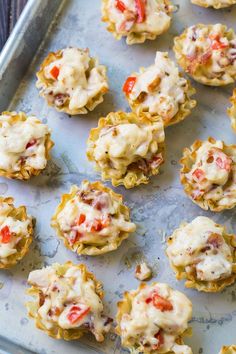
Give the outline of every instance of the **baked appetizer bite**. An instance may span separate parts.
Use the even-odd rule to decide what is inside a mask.
[[[0,268],[10,268],[23,258],[28,251],[29,251],[29,247],[32,241],[33,233],[33,224],[31,216],[27,215],[25,206],[21,206],[17,208],[13,205],[14,199],[10,197],[6,198],[0,196]]]
[[[191,1],[193,4],[201,6],[206,8],[208,7],[212,7],[216,9],[225,8],[231,6],[231,5],[236,4],[236,0],[191,0]]]
[[[52,225],[56,230],[58,234],[62,239],[66,247],[79,254],[92,255],[97,255],[112,251],[118,248],[123,240],[127,238],[131,232],[135,231],[136,227],[134,223],[130,222],[129,208],[123,204],[123,197],[115,193],[109,188],[105,187],[102,183],[98,182],[91,183],[88,181],[84,180],[80,187],[72,186],[69,194],[64,194],[52,220]]]
[[[156,54],[155,63],[147,68],[140,68],[140,72],[131,74],[124,83],[123,90],[132,110],[139,114],[142,112],[148,112],[152,115],[159,115],[163,120],[165,126],[171,125],[180,122],[191,113],[192,108],[196,106],[196,101],[191,99],[191,97],[196,91],[185,78],[182,77],[174,62],[170,60],[167,52],[157,52]]]
[[[158,174],[160,165],[164,162],[164,143],[165,135],[162,120],[158,117],[152,117],[147,114],[142,114],[138,115],[133,112],[127,113],[121,111],[109,113],[107,117],[99,119],[98,127],[91,130],[88,140],[87,158],[96,163],[96,169],[101,172],[103,181],[110,178],[113,186],[117,186],[122,184],[127,188],[131,188],[140,185],[141,183],[148,184],[150,176]]]
[[[178,280],[183,279],[187,279],[185,286],[188,288],[194,288],[200,291],[211,292],[217,292],[222,290],[227,286],[235,282],[236,276],[236,236],[227,233],[225,227],[216,223],[208,217],[200,216],[189,223],[182,223],[169,238],[167,242],[168,245],[166,251],[171,266],[175,273]]]
[[[26,292],[35,298],[34,301],[26,303],[29,316],[35,320],[36,327],[42,330],[52,337],[57,339],[72,340],[78,339],[86,333],[91,332],[95,337],[98,342],[104,341],[104,334],[109,331],[112,320],[103,314],[103,309],[102,296],[103,298],[102,284],[95,279],[94,275],[87,270],[84,264],[75,265],[69,262],[63,264],[54,263],[50,266],[30,272],[28,282],[32,287]]]
[[[213,86],[221,86],[233,83],[236,78],[236,36],[233,30],[221,24],[208,25],[202,24],[197,24],[186,29],[180,36],[175,38],[174,43],[174,51],[179,65],[195,80],[203,84]]]
[[[221,349],[221,350],[219,354],[236,354],[236,345],[232,345],[230,346],[223,346]]]
[[[107,30],[112,33],[117,40],[121,39],[123,36],[126,37],[126,43],[130,45],[136,43],[143,43],[146,39],[153,40],[159,35],[167,31],[170,26],[171,20],[171,14],[174,10],[174,6],[172,5],[170,0],[102,0],[102,20],[108,24]]]
[[[45,169],[47,162],[50,157],[49,152],[54,144],[51,139],[50,129],[38,119],[32,116],[27,117],[25,113],[9,112],[5,111],[0,116],[0,176],[14,179],[27,180],[32,176],[39,175],[42,170]]]
[[[228,108],[227,112],[229,116],[231,121],[231,125],[232,129],[236,132],[236,89],[234,89],[232,97],[231,96],[230,101],[232,105],[230,108]]]
[[[207,210],[209,209],[216,212],[233,208],[236,204],[236,145],[227,145],[222,141],[217,141],[211,137],[206,141],[197,140],[190,148],[184,148],[183,156],[180,162],[182,165],[180,176],[181,182],[187,195],[191,198],[193,202],[197,204],[203,209]]]
[[[192,316],[192,305],[190,300],[182,293],[173,289],[166,284],[154,282],[150,285],[141,283],[138,289],[129,292],[125,292],[122,300],[118,302],[117,325],[116,330],[117,334],[121,336],[122,345],[127,348],[133,353],[157,354],[161,353],[166,354],[192,354],[191,348],[184,344],[183,337],[189,333],[188,322]]]
[[[106,74],[106,67],[99,64],[98,59],[90,56],[88,49],[70,48],[72,47],[49,53],[41,65],[38,73],[37,71],[37,81],[36,86],[39,90],[40,96],[44,97],[49,105],[54,107],[59,111],[72,115],[81,114],[85,114],[94,109],[99,103],[103,102],[103,96],[108,90],[108,80]]]

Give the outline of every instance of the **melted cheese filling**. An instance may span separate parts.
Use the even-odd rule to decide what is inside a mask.
[[[164,121],[168,121],[175,116],[179,109],[180,104],[184,103],[185,101],[187,85],[187,80],[180,77],[178,69],[173,62],[168,57],[168,53],[156,52],[155,64],[149,67],[139,74],[131,75],[136,77],[136,81],[131,93],[129,94],[129,98],[134,101],[138,99],[139,106],[145,110],[147,110],[151,113],[156,113],[162,117]],[[139,103],[139,95],[145,93],[144,100]]]
[[[95,284],[93,280],[84,280],[80,269],[74,266],[70,267],[63,276],[57,273],[56,268],[57,264],[38,270],[32,271],[29,275],[28,281],[32,285],[37,287],[43,293],[43,304],[39,307],[38,312],[41,321],[47,329],[51,329],[56,325],[64,329],[70,329],[82,327],[87,328],[94,334],[97,340],[100,340],[103,336],[103,332],[108,329],[105,324],[107,318],[102,316],[103,308],[102,301],[95,291]],[[81,316],[76,318],[74,314],[75,308],[81,309]]]
[[[101,168],[107,167],[111,169],[112,167],[111,175],[115,177],[122,177],[126,172],[129,165],[134,162],[140,159],[149,159],[158,152],[158,143],[163,142],[164,140],[164,134],[163,127],[161,122],[156,122],[151,125],[138,125],[133,123],[119,124],[119,125],[106,128],[101,131],[94,150],[94,158]]]
[[[16,246],[23,237],[29,237],[28,231],[28,227],[31,221],[29,216],[27,220],[23,221],[18,220],[8,215],[11,213],[12,209],[7,203],[1,203],[0,206],[0,261],[3,263],[7,263],[7,258],[17,252]],[[7,229],[10,234],[9,241],[4,240],[3,237],[4,231],[1,230]]]
[[[188,321],[190,320],[192,313],[192,306],[190,300],[183,294],[170,288],[167,284],[158,284],[145,287],[136,294],[132,301],[132,308],[129,314],[124,314],[120,323],[122,340],[133,343],[141,343],[145,348],[150,347],[158,351],[158,347],[160,344],[161,353],[167,352],[176,349],[175,353],[180,353],[179,349],[183,349],[181,353],[192,353],[191,349],[186,346],[176,346],[176,338],[184,332],[188,327]],[[156,293],[169,302],[173,306],[172,310],[159,310],[153,303],[148,301],[154,292]],[[161,331],[162,335],[162,344],[161,344],[157,334]],[[187,351],[183,351],[184,348]]]
[[[47,126],[38,122],[40,121],[34,117],[28,117],[26,121],[17,121],[13,124],[9,123],[10,116],[4,115],[0,115],[0,168],[9,171],[20,171],[22,163],[36,169],[43,169],[46,167],[47,161],[45,154],[45,145],[46,135],[50,132]]]
[[[75,48],[67,48],[62,51],[62,57],[50,63],[44,70],[45,78],[53,80],[51,85],[46,89],[46,93],[49,99],[53,100],[55,104],[59,106],[64,104],[66,98],[69,97],[69,110],[78,109],[84,107],[89,101],[100,93],[108,89],[107,79],[104,73],[104,66],[96,64],[92,69],[90,68],[91,60],[88,50],[82,50]],[[53,76],[53,69],[55,66],[59,71],[58,77]]]
[[[173,11],[173,6],[168,5],[165,0],[147,0],[145,6],[145,14],[144,21],[140,23],[137,19],[138,14],[137,11],[135,0],[122,0],[126,11],[121,11],[116,5],[118,0],[109,0],[107,8],[109,14],[109,18],[111,22],[115,24],[116,31],[121,34],[128,34],[132,32],[140,33],[144,32],[156,34],[160,34],[164,30],[169,27],[170,21],[171,21],[170,12]]]
[[[221,24],[215,24],[210,31],[208,26],[203,27],[193,26],[188,28],[186,37],[184,41],[183,48],[183,53],[190,62],[192,66],[192,71],[190,68],[190,72],[195,70],[194,67],[195,59],[200,64],[207,66],[208,73],[210,78],[219,77],[224,77],[226,70],[228,71],[231,70],[231,74],[234,75],[236,74],[236,38],[230,40],[224,35],[225,31]]]
[[[197,279],[204,281],[216,281],[220,279],[229,277],[232,272],[232,251],[229,245],[225,241],[223,237],[224,229],[209,218],[201,216],[196,218],[190,223],[181,227],[174,233],[172,243],[167,248],[167,255],[175,267],[184,267],[187,272],[195,270]]]
[[[205,0],[201,0],[201,3],[205,2],[204,3],[205,5],[210,6],[215,6],[220,4],[222,6],[226,6],[231,5],[235,3],[236,3],[236,1],[235,0],[231,1],[233,0]],[[191,2],[195,3],[194,2],[198,3],[197,2],[199,1],[196,0]]]
[[[191,171],[186,176],[195,187],[195,189],[201,192],[205,199],[212,199],[219,202],[219,204],[225,205],[230,204],[236,200],[236,156],[228,156],[223,150],[223,141],[216,141],[214,144],[207,141],[206,140],[196,152],[196,161],[192,167]]]
[[[80,190],[74,198],[67,202],[62,211],[58,214],[57,221],[62,231],[71,243],[75,240],[77,235],[79,235],[78,239],[82,242],[90,243],[99,245],[103,245],[109,242],[115,242],[121,232],[133,232],[135,229],[135,224],[125,220],[124,215],[120,213],[120,207],[121,203],[116,200],[113,200],[107,192],[102,192],[98,190],[91,190],[88,182],[82,183],[82,185]],[[84,193],[86,193],[86,198],[83,198]]]

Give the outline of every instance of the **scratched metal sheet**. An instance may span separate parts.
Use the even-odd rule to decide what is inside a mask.
[[[21,353],[36,352],[42,354],[80,353],[84,354],[95,353],[117,354],[127,352],[120,348],[119,339],[112,333],[103,344],[98,344],[90,337],[84,338],[79,342],[67,342],[53,340],[34,327],[33,321],[28,319],[24,305],[28,298],[25,294],[27,274],[32,270],[54,262],[84,262],[104,284],[106,309],[110,316],[114,316],[117,302],[121,297],[124,290],[138,287],[138,283],[134,276],[134,265],[141,259],[146,259],[153,268],[156,280],[167,283],[188,295],[193,303],[192,338],[186,339],[187,343],[192,346],[194,353],[212,354],[217,353],[222,345],[235,343],[236,334],[236,289],[234,285],[219,294],[206,294],[184,288],[183,282],[176,282],[165,255],[165,239],[183,219],[189,221],[199,215],[211,216],[215,221],[225,224],[230,232],[236,232],[235,210],[217,214],[203,211],[192,203],[185,195],[179,181],[179,160],[184,147],[189,145],[197,138],[205,139],[210,135],[224,140],[228,143],[235,143],[235,138],[226,115],[226,109],[233,87],[221,88],[210,88],[196,84],[198,105],[190,117],[182,123],[168,128],[166,132],[167,154],[162,173],[151,180],[150,184],[127,191],[121,186],[115,190],[123,195],[132,212],[132,220],[138,224],[137,232],[121,245],[117,251],[93,258],[77,256],[64,248],[50,227],[50,219],[62,193],[67,192],[72,184],[78,184],[85,178],[93,181],[100,178],[85,158],[86,141],[90,129],[96,126],[98,118],[114,110],[129,110],[121,91],[122,84],[129,73],[153,62],[156,50],[169,51],[172,57],[173,37],[187,26],[200,22],[207,23],[221,22],[230,26],[235,26],[236,7],[221,11],[207,10],[190,4],[190,0],[176,0],[175,4],[180,6],[175,14],[170,30],[156,40],[139,45],[127,46],[124,40],[118,42],[105,29],[105,25],[100,22],[100,0],[65,0],[46,0],[42,2],[30,0],[19,23],[0,58],[0,110],[8,108],[36,115],[50,126],[55,144],[52,154],[52,159],[44,173],[27,182],[11,181],[0,178],[0,194],[7,196],[13,196],[17,205],[25,204],[32,215],[36,217],[37,223],[34,242],[30,252],[23,261],[10,270],[0,272],[0,349],[0,353]],[[107,65],[110,87],[110,91],[105,97],[105,101],[90,114],[80,117],[69,117],[50,108],[46,104],[38,95],[35,85],[35,75],[40,63],[49,51],[60,49],[67,46],[89,47],[92,55],[99,57],[101,63]],[[36,54],[36,49],[43,36],[44,39]],[[55,12],[60,3],[59,13]],[[22,76],[27,66],[29,70]],[[44,36],[50,22],[50,28]]]

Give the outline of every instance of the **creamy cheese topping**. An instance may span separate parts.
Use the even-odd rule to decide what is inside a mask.
[[[196,160],[190,171],[186,176],[189,181],[194,185],[194,192],[193,197],[194,199],[204,195],[204,199],[212,199],[216,201],[220,204],[224,204],[226,205],[236,201],[236,156],[229,156],[225,153],[223,143],[222,141],[216,141],[214,144],[206,140],[196,152]]]
[[[120,212],[121,201],[112,198],[108,192],[93,189],[88,182],[83,182],[75,197],[69,200],[57,217],[57,221],[62,232],[72,245],[77,241],[84,242],[87,244],[103,245],[108,242],[113,243],[119,236],[121,232],[131,232],[135,231],[135,224],[125,220],[125,215]]]
[[[68,99],[69,105],[69,109],[74,110],[85,107],[84,106],[92,99],[102,92],[106,92],[108,88],[108,85],[105,73],[105,67],[97,63],[94,58],[95,64],[91,69],[91,58],[88,50],[83,50],[76,48],[67,48],[62,50],[62,57],[52,62],[44,68],[44,74],[46,78],[51,80],[50,84],[44,91],[50,101],[59,107],[64,105]],[[40,82],[38,86],[42,86]]]
[[[109,331],[109,326],[107,323],[107,318],[102,316],[103,308],[103,304],[95,289],[95,282],[91,279],[85,280],[84,276],[79,268],[75,266],[71,266],[63,275],[57,272],[58,264],[53,265],[39,270],[32,271],[29,275],[28,282],[40,290],[40,302],[38,312],[41,321],[47,329],[51,329],[56,325],[64,329],[82,328],[90,330],[95,336],[98,341],[103,340],[103,333]]]
[[[143,287],[145,288],[130,293],[134,295],[131,305],[132,307],[129,313],[123,314],[120,324],[122,340],[126,343],[140,343],[145,349],[156,350],[156,353],[165,353],[169,351],[173,351],[177,353],[193,354],[190,348],[186,346],[180,346],[176,345],[176,340],[188,327],[188,322],[191,318],[192,312],[192,305],[190,301],[185,295],[178,291],[171,289],[168,285],[159,283],[154,285]]]
[[[189,63],[188,71],[193,75],[198,65],[204,66],[204,70],[208,72],[209,79],[218,78],[224,78],[227,74],[236,75],[236,36],[231,40],[228,39],[226,35],[224,26],[220,24],[216,24],[211,26],[192,26],[187,29],[186,37],[184,40],[182,51]]]
[[[141,159],[146,160],[149,165],[156,163],[152,159],[158,152],[158,144],[164,141],[164,130],[161,122],[156,122],[151,125],[138,125],[133,123],[117,124],[119,125],[103,128],[101,131],[94,150],[94,157],[99,166],[103,169],[107,167],[112,170],[110,172],[111,177],[121,178],[125,174],[129,165]]]
[[[0,262],[7,263],[7,258],[17,252],[17,246],[20,241],[23,237],[29,237],[28,228],[31,222],[31,217],[29,217],[23,221],[18,220],[14,218],[9,215],[12,211],[12,206],[4,202],[0,203]]]
[[[109,19],[115,26],[117,33],[125,35],[132,32],[139,33],[143,33],[143,32],[156,34],[160,34],[164,30],[168,28],[171,20],[170,14],[173,10],[173,6],[171,6],[169,1],[165,0],[148,0],[144,1],[128,0],[108,0],[107,10],[109,15]],[[141,3],[143,5],[138,5]]]
[[[155,64],[141,71],[141,73],[132,75],[137,79],[129,95],[129,99],[137,102],[142,110],[159,115],[166,121],[170,120],[175,116],[179,109],[180,104],[184,103],[186,98],[187,80],[179,76],[179,69],[175,66],[174,62],[169,59],[167,52],[156,52]]]
[[[12,116],[6,115],[0,115],[0,169],[3,169],[7,171],[21,171],[21,165],[29,166],[36,169],[43,169],[46,167],[47,161],[45,154],[45,142],[47,134],[49,134],[49,130],[47,126],[43,124],[35,117],[29,117],[24,121],[18,120],[13,123],[10,120]]]
[[[216,281],[230,276],[232,272],[232,252],[231,248],[224,239],[224,228],[207,217],[200,216],[196,218],[190,223],[183,226],[176,230],[171,238],[171,243],[167,248],[167,255],[175,267],[183,267],[186,269],[187,273],[196,274],[197,279],[204,281]]]

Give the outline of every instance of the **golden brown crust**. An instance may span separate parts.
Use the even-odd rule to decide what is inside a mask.
[[[52,222],[51,224],[56,230],[58,235],[63,241],[65,246],[69,249],[81,255],[88,255],[92,256],[99,255],[112,251],[118,248],[122,242],[124,240],[129,237],[129,232],[121,231],[118,237],[111,243],[108,237],[106,245],[97,245],[92,243],[84,242],[83,239],[79,239],[72,246],[64,235],[57,220],[59,214],[64,208],[68,201],[72,200],[76,195],[79,190],[79,188],[75,185],[71,187],[70,193],[62,195],[61,201],[57,208],[55,213],[52,218]],[[122,203],[123,199],[122,195],[116,193],[111,189],[105,186],[100,182],[94,182],[89,184],[92,189],[99,190],[105,192],[109,194],[112,200],[116,200],[120,203]],[[128,207],[123,204],[121,204],[119,210],[119,214],[123,214],[126,221],[130,221],[130,212]]]
[[[211,7],[216,8],[214,9],[219,9],[228,7],[234,5],[232,4],[236,4],[236,0],[228,0],[226,4],[226,2],[225,0],[221,2],[220,0],[215,0],[210,6],[207,2],[207,0],[191,0],[191,1],[193,4],[201,6],[206,8]]]
[[[142,32],[131,32],[127,34],[126,39],[126,43],[129,45],[141,43],[143,43],[147,40],[155,40],[157,36],[158,36],[165,32],[169,29],[171,21],[171,18],[170,21],[166,23],[166,25],[162,27],[158,33]],[[115,39],[119,40],[126,35],[117,32],[115,24],[111,21],[110,20],[108,7],[109,3],[109,0],[102,0],[102,21],[107,23],[107,30],[112,33],[115,38]],[[172,6],[172,4],[170,0],[165,0],[166,4],[166,6]],[[171,15],[170,13],[169,16]]]
[[[142,345],[139,343],[134,343],[134,344],[128,341],[124,341],[122,337],[122,333],[120,325],[121,323],[122,318],[124,314],[130,314],[132,307],[132,302],[135,297],[139,292],[140,291],[148,285],[145,283],[140,283],[140,284],[137,290],[129,292],[127,290],[123,295],[123,299],[117,303],[117,312],[116,319],[117,325],[115,329],[116,333],[121,337],[121,342],[123,346],[127,348],[133,353],[137,353],[137,354],[141,352],[145,354],[156,354],[160,353],[159,351],[155,350],[144,349]],[[183,339],[184,336],[191,336],[192,330],[191,332],[191,328],[189,328],[176,339],[176,343],[181,345],[184,344]],[[174,354],[174,351],[169,351],[171,352],[166,352],[162,354]],[[157,284],[157,282],[153,282],[150,286]]]
[[[220,205],[218,202],[211,199],[205,199],[204,194],[194,199],[192,193],[193,195],[194,189],[192,183],[187,179],[186,174],[189,173],[196,160],[196,151],[202,146],[203,142],[197,139],[190,148],[185,148],[183,151],[183,157],[181,158],[180,163],[182,166],[180,173],[180,180],[184,188],[185,192],[193,202],[200,206],[202,209],[206,210],[210,209],[211,211],[218,212],[228,209],[232,209],[236,206],[236,202],[233,202],[227,205]],[[223,141],[223,150],[227,155],[232,156],[236,156],[236,145],[226,145]],[[208,141],[213,144],[217,141],[213,138],[209,136]]]
[[[209,66],[211,64],[209,60],[209,64],[204,62],[205,63],[198,62],[194,68],[194,72],[190,73],[189,66],[192,63],[187,58],[185,54],[183,54],[183,49],[184,43],[187,37],[188,28],[187,27],[181,35],[174,38],[174,45],[173,49],[175,53],[176,59],[178,63],[184,71],[188,73],[193,79],[205,85],[214,86],[220,86],[227,85],[234,82],[236,78],[236,73],[234,74],[227,73],[227,77],[221,77],[209,78],[208,76],[209,72],[211,75],[211,69]],[[229,40],[236,38],[234,31],[231,29],[227,29],[227,27],[221,24],[222,31],[224,36]],[[209,33],[213,29],[213,25],[198,24],[194,27],[201,28],[208,28]]]
[[[222,235],[225,241],[232,249],[232,254],[233,262],[232,273],[230,277],[214,281],[202,281],[196,278],[196,274],[192,273],[190,274],[186,272],[185,267],[176,266],[172,263],[170,257],[169,259],[170,265],[174,272],[177,280],[181,280],[186,279],[185,286],[188,288],[193,288],[199,291],[208,292],[220,292],[226,287],[234,283],[236,279],[236,236],[233,234],[228,234],[225,228],[221,225],[217,224],[218,227],[223,227],[224,230]],[[173,242],[174,237],[175,239],[175,234],[184,227],[188,223],[182,223],[179,228],[175,230],[173,234],[168,238],[167,243],[169,247]]]
[[[231,120],[231,126],[235,133],[236,131],[236,89],[234,89],[233,92],[233,94],[231,98],[230,97],[230,101],[232,105],[231,107],[227,109],[227,112]]]
[[[17,251],[16,253],[11,255],[6,258],[4,264],[0,259],[0,269],[4,269],[9,268],[13,266],[17,263],[28,253],[30,245],[33,239],[33,224],[32,220],[31,220],[28,227],[28,233],[27,237],[23,235],[21,239],[17,244],[15,247]],[[14,199],[10,197],[4,198],[5,197],[0,197],[0,204],[3,203],[7,203],[11,209],[7,216],[17,219],[15,220],[24,221],[28,219],[27,211],[25,206],[21,206],[17,208],[15,208],[13,204],[14,200]]]
[[[27,290],[27,294],[31,295],[31,296],[35,297],[35,301],[27,302],[26,305],[28,312],[29,317],[34,318],[36,327],[42,330],[51,337],[58,339],[63,339],[69,341],[78,339],[90,330],[83,328],[63,329],[57,325],[50,329],[47,329],[42,322],[39,313],[38,315],[40,296],[40,290],[35,286],[33,286]],[[58,274],[64,275],[67,270],[72,266],[76,267],[81,270],[81,272],[85,281],[91,279],[95,284],[95,292],[102,300],[103,296],[102,286],[101,282],[97,281],[94,275],[88,271],[85,265],[83,264],[76,265],[69,261],[62,265],[58,264],[54,264],[56,267]]]
[[[236,352],[236,345],[233,345],[229,346],[224,346],[222,347],[220,353],[218,354],[235,354]]]
[[[42,169],[37,169],[33,168],[30,166],[24,165],[26,164],[22,162],[20,171],[9,171],[2,169],[0,169],[0,176],[2,176],[11,179],[28,180],[30,177],[39,175],[42,171]],[[20,113],[5,111],[1,114],[10,116],[9,120],[9,124],[13,125],[15,123],[21,121],[26,121],[27,119],[27,115],[23,112],[18,112]],[[50,158],[50,151],[54,145],[54,143],[51,139],[51,135],[49,132],[46,136],[45,141],[45,157],[48,161]],[[43,123],[39,120],[38,119],[38,124],[42,124]],[[0,121],[0,125],[1,127],[1,123]]]
[[[91,129],[89,137],[87,142],[88,146],[87,153],[88,160],[91,161],[96,162],[94,155],[94,150],[97,140],[102,129],[107,126],[114,126],[120,124],[132,123],[139,125],[141,124],[146,125],[150,125],[154,122],[161,121],[161,117],[151,117],[149,113],[137,115],[133,112],[127,113],[120,111],[116,112],[111,112],[105,117],[100,118],[98,123],[98,127]],[[111,179],[112,186],[124,185],[126,189],[132,188],[141,184],[148,184],[150,176],[157,175],[159,172],[159,166],[151,169],[150,173],[146,174],[134,164],[129,166],[127,170],[125,175],[120,178],[110,177],[109,169],[104,169],[102,171],[96,163],[95,169],[101,172],[103,180]],[[158,151],[162,156],[164,161],[165,143],[158,143]]]
[[[81,108],[73,109],[69,109],[69,97],[62,106],[58,107],[49,101],[43,91],[48,88],[52,85],[53,80],[45,77],[44,73],[44,69],[51,63],[56,60],[61,59],[63,54],[63,50],[60,50],[56,52],[50,52],[44,60],[40,66],[39,70],[36,74],[38,80],[36,83],[36,87],[40,90],[39,92],[40,96],[44,97],[47,101],[48,105],[54,107],[57,111],[66,113],[70,115],[86,114],[91,111],[99,104],[103,101],[103,95],[109,90],[104,87],[99,93],[99,94],[89,100],[85,106]],[[96,58],[90,57],[90,63],[89,72],[93,68],[98,65],[98,61]],[[104,65],[103,70],[104,77],[106,77],[106,70]]]

